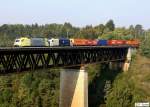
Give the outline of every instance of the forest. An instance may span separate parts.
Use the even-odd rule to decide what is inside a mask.
[[[76,27],[69,23],[68,21],[63,24],[57,24],[55,23],[51,24],[39,25],[36,23],[31,25],[15,24],[14,25],[8,24],[4,24],[0,26],[0,47],[12,47],[14,42],[15,38],[23,36],[37,37],[58,38],[62,37],[69,38],[79,38],[102,39],[123,39],[127,40],[132,39],[140,39],[140,46],[137,53],[133,57],[133,59],[128,73],[124,73],[120,70],[109,71],[107,64],[93,64],[88,66],[89,84],[89,107],[129,107],[134,106],[134,102],[146,101],[150,101],[150,92],[147,90],[150,89],[149,83],[150,81],[150,73],[147,71],[150,71],[150,29],[143,29],[143,26],[139,24],[135,25],[130,25],[128,28],[124,27],[116,27],[114,22],[111,18],[106,24],[101,24],[93,26],[92,25],[88,25],[84,27]],[[59,88],[60,78],[59,80],[60,73],[60,69],[54,69],[46,69],[29,72],[30,71],[19,73],[15,73],[7,75],[0,75],[0,107],[59,107]],[[113,71],[115,73],[109,73]]]

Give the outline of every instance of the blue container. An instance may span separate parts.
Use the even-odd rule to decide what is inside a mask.
[[[107,40],[98,40],[97,43],[98,46],[107,46]]]
[[[65,38],[60,38],[59,41],[59,46],[70,46],[70,40]]]

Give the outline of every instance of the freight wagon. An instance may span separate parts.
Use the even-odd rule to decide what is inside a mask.
[[[17,47],[26,47],[30,46],[35,47],[42,47],[49,46],[48,39],[46,38],[33,38],[23,37],[19,37],[21,38],[17,38],[14,43],[14,46]]]

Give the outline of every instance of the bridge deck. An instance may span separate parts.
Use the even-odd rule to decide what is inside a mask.
[[[125,45],[123,46],[70,46],[56,47],[0,47],[0,52],[5,51],[18,51],[29,50],[33,51],[31,50],[70,50],[85,49],[98,49],[102,48],[105,49],[103,48],[108,49],[112,48],[110,49],[119,48],[128,48],[131,46]]]
[[[72,46],[67,46],[65,47],[0,47],[0,74],[2,73],[19,72],[27,70],[33,70],[41,68],[61,67],[69,66],[73,66],[77,65],[93,63],[100,62],[119,61],[124,61],[126,58],[127,51],[129,47],[130,46]]]

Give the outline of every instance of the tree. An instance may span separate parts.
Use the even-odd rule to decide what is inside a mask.
[[[99,25],[95,27],[96,33],[97,35],[101,36],[104,32],[105,26],[102,24]]]
[[[135,26],[135,39],[137,35],[139,38],[141,36],[143,32],[143,28],[142,25],[138,24]]]
[[[105,27],[109,29],[109,31],[114,31],[115,27],[115,25],[113,21],[114,20],[110,20],[106,23]]]
[[[66,32],[66,37],[69,38],[70,36],[71,31],[72,29],[72,25],[69,23],[65,22],[64,24],[65,34]]]
[[[76,37],[81,38],[95,39],[99,37],[98,36],[96,32],[96,28],[95,30],[92,26],[86,26],[86,27],[80,30],[76,35]]]
[[[135,29],[133,25],[130,25],[129,27],[129,31],[131,35],[135,35]]]
[[[119,75],[116,80],[115,80],[113,84],[113,88],[111,92],[108,94],[106,104],[107,107],[131,107],[132,97],[133,95],[132,94],[131,87],[128,82],[127,79],[125,82],[126,77],[125,79],[120,75]]]

